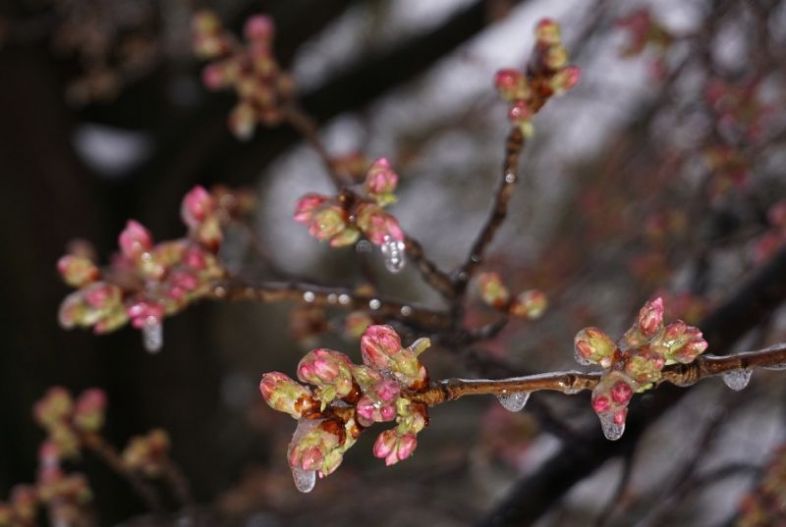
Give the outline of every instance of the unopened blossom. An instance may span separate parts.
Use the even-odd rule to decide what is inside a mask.
[[[210,216],[214,212],[215,206],[213,198],[203,186],[196,186],[186,194],[183,199],[181,205],[181,216],[185,224],[191,228],[196,228]]]
[[[400,338],[392,327],[384,325],[375,325],[368,328],[361,339],[361,351],[364,363],[376,369],[390,372],[406,386],[423,382],[425,378],[425,371],[417,357],[417,353],[411,349],[402,347]],[[428,340],[425,345],[428,347]]]
[[[375,442],[373,449],[374,456],[381,459],[384,459],[387,466],[395,464],[406,459],[412,455],[417,446],[417,438],[415,434],[408,433],[400,436],[395,430],[386,430],[380,434]]]
[[[604,367],[610,367],[617,347],[613,340],[608,335],[598,328],[594,327],[587,327],[578,332],[574,339],[574,343],[576,355],[588,363],[598,364]]]
[[[507,305],[510,299],[510,294],[507,288],[504,284],[499,274],[492,272],[485,272],[479,274],[477,278],[477,285],[480,296],[484,303],[494,307],[501,308]]]
[[[38,423],[46,428],[71,418],[74,408],[74,403],[69,391],[62,387],[57,386],[49,389],[43,398],[34,405],[34,415]]]
[[[125,229],[120,233],[118,240],[119,246],[123,255],[132,260],[136,260],[149,251],[153,246],[152,236],[148,230],[141,224],[134,220],[129,220],[126,225]]]
[[[386,212],[378,205],[369,203],[364,203],[357,206],[356,211],[356,225],[369,241],[376,245],[382,245],[390,240],[397,241],[404,241],[404,234],[396,218],[390,214]]]
[[[318,472],[320,477],[324,477],[335,471],[342,462],[344,453],[352,443],[351,439],[347,445],[347,435],[343,424],[334,420],[326,420],[322,421],[301,421],[288,449],[288,461],[290,466],[302,470]]]
[[[681,321],[676,321],[666,326],[663,332],[652,343],[653,348],[663,355],[667,361],[687,364],[692,362],[707,349],[708,345],[700,330]]]
[[[322,405],[322,409],[336,398],[342,398],[350,394],[353,388],[353,380],[351,372],[351,363],[345,354],[326,349],[316,349],[305,355],[298,364],[297,371],[298,379],[317,387],[316,394]]]
[[[280,372],[270,372],[263,375],[259,385],[260,391],[264,399],[271,408],[288,414],[297,419],[301,417],[304,413],[312,410],[315,405],[311,392],[308,388],[293,380],[285,374]]]
[[[361,424],[367,426],[375,422],[385,422],[394,420],[397,414],[396,407],[396,402],[400,396],[401,390],[400,384],[396,381],[384,378],[367,389],[356,405],[356,410]]]
[[[75,426],[81,430],[91,432],[95,432],[101,429],[104,423],[107,400],[106,395],[103,390],[94,388],[83,391],[76,402],[73,419]]]
[[[366,175],[365,184],[365,188],[368,194],[372,196],[379,205],[383,206],[397,201],[394,194],[398,181],[398,175],[392,168],[389,162],[386,158],[379,158],[370,167]]]
[[[548,299],[542,291],[533,289],[522,292],[516,296],[511,305],[509,311],[512,315],[533,320],[541,317],[548,306]]]
[[[143,436],[136,436],[130,439],[128,444],[122,453],[122,458],[125,466],[131,470],[138,471],[150,477],[158,476],[162,472],[167,461],[170,447],[170,440],[168,434],[163,430],[159,429],[155,429]]]
[[[69,254],[62,257],[58,260],[57,267],[59,272],[67,284],[73,287],[82,287],[98,279],[100,275],[100,271],[92,261],[86,257]]]

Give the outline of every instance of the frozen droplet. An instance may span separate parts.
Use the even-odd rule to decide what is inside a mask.
[[[351,301],[351,297],[347,294],[340,294],[338,298],[338,302],[342,305],[346,305],[350,303]]]
[[[306,470],[296,467],[291,468],[294,482],[297,490],[303,493],[308,493],[312,491],[315,486],[317,473],[313,470]]]
[[[513,412],[519,412],[524,408],[530,396],[530,392],[512,392],[498,395],[496,396],[502,406],[507,410]]]
[[[588,360],[579,353],[578,350],[574,350],[574,357],[577,363],[583,366],[588,366],[593,364],[592,362]]]
[[[613,441],[619,440],[622,436],[625,430],[625,425],[624,420],[621,424],[615,423],[614,413],[609,412],[598,415],[603,433],[606,439]]]
[[[310,291],[307,291],[303,293],[303,300],[308,303],[310,303],[314,302],[316,297],[314,292]]]
[[[406,259],[405,246],[404,242],[395,239],[388,235],[386,235],[381,246],[381,253],[382,253],[386,269],[390,272],[394,274],[401,272],[404,268],[406,264]]]
[[[509,184],[514,184],[517,180],[517,176],[513,173],[507,173],[505,176],[505,182]]]
[[[748,369],[736,369],[738,370],[733,370],[723,373],[723,380],[727,387],[735,391],[741,391],[748,385],[752,375],[752,370]]]
[[[371,299],[369,302],[369,308],[372,310],[376,310],[380,309],[381,305],[381,301],[380,300],[375,298],[376,299]]]
[[[402,316],[410,316],[412,313],[412,308],[409,306],[405,305],[401,307],[400,311]]]
[[[143,345],[146,350],[151,353],[157,353],[162,349],[163,343],[163,327],[161,321],[155,317],[148,317],[142,326]]]

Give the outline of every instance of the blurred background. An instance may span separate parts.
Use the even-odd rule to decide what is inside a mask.
[[[323,345],[358,356],[358,342],[344,334],[345,312],[305,313],[296,305],[202,302],[165,321],[162,353],[145,353],[138,332],[127,328],[104,336],[58,327],[58,306],[68,292],[54,266],[73,238],[90,240],[101,262],[108,262],[127,218],[138,219],[161,241],[183,236],[179,200],[195,184],[251,188],[258,201],[252,225],[265,258],[256,256],[246,233],[230,233],[221,255],[228,269],[254,282],[278,277],[279,271],[355,288],[371,280],[389,297],[442,309],[442,298],[423,283],[412,264],[395,276],[386,272],[381,255],[367,244],[332,251],[291,219],[296,200],[306,192],[332,192],[322,161],[289,126],[257,127],[250,141],[236,140],[226,122],[236,96],[208,91],[201,84],[202,63],[192,54],[191,18],[196,8],[212,7],[237,35],[249,15],[266,12],[276,23],[275,55],[294,76],[299,101],[320,125],[319,133],[331,153],[389,157],[401,178],[398,202],[390,209],[440,267],[449,271],[462,263],[489,210],[504,152],[508,110],[492,88],[497,69],[525,65],[534,44],[533,27],[544,16],[560,21],[571,60],[583,70],[579,86],[548,103],[535,120],[508,217],[482,267],[500,273],[513,291],[537,288],[549,295],[549,309],[539,321],[510,321],[495,338],[461,350],[439,345],[423,355],[433,377],[480,376],[493,364],[521,374],[576,368],[572,350],[574,333],[590,324],[621,336],[644,300],[659,294],[666,300],[668,316],[701,325],[715,354],[757,348],[786,340],[783,245],[786,240],[786,77],[786,3],[773,0],[615,0],[241,0],[195,3],[184,0],[4,0],[0,5],[0,279],[0,498],[18,483],[35,481],[40,431],[31,409],[50,386],[106,389],[109,401],[106,436],[116,446],[154,427],[169,431],[173,456],[190,482],[199,510],[151,517],[122,480],[88,454],[78,468],[90,478],[100,525],[469,525],[783,525],[786,498],[762,498],[761,483],[786,437],[783,372],[757,372],[747,390],[733,394],[717,379],[642,405],[629,440],[598,447],[602,435],[587,396],[533,395],[538,412],[508,413],[493,398],[471,398],[435,408],[414,458],[389,469],[370,455],[373,436],[363,437],[340,468],[307,496],[294,490],[284,454],[295,423],[263,405],[257,387],[262,371],[293,372],[304,351]],[[498,316],[475,299],[468,304],[466,324],[479,327]]]

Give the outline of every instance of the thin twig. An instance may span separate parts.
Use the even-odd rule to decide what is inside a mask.
[[[487,379],[449,379],[433,383],[427,390],[412,395],[412,399],[432,406],[470,395],[503,395],[511,393],[543,391],[555,391],[571,395],[584,390],[593,390],[601,379],[602,373],[587,373],[575,371],[542,374],[493,380]],[[786,342],[761,350],[745,352],[727,356],[702,356],[689,364],[677,364],[665,367],[662,373],[662,377],[657,384],[665,382],[684,387],[692,385],[700,380],[732,371],[769,367],[778,367],[786,365]]]
[[[455,275],[455,287],[457,295],[462,295],[466,289],[467,285],[473,274],[482,261],[486,250],[494,238],[499,228],[507,217],[508,205],[518,178],[517,174],[520,155],[525,143],[524,135],[520,127],[513,127],[507,137],[505,151],[505,157],[501,177],[490,214],[473,244],[465,262],[461,266]]]
[[[222,300],[243,300],[267,302],[292,301],[322,307],[334,307],[342,309],[366,311],[374,320],[395,320],[411,326],[426,329],[431,332],[438,332],[448,327],[450,323],[450,318],[447,313],[384,298],[379,296],[360,293],[347,288],[318,286],[318,285],[294,282],[267,282],[257,285],[223,283],[214,286],[209,294],[212,298]]]
[[[80,436],[83,445],[100,459],[113,471],[127,481],[135,492],[142,500],[148,509],[154,512],[162,512],[163,510],[161,503],[158,496],[151,486],[141,478],[126,467],[121,457],[114,447],[105,441],[100,435],[93,433],[85,433]]]

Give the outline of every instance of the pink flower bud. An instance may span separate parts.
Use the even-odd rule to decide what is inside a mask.
[[[380,158],[373,163],[366,176],[365,185],[367,192],[372,195],[387,195],[391,194],[395,191],[398,181],[398,176],[395,171],[391,168],[389,161],[385,158]]]
[[[644,336],[648,337],[652,336],[663,327],[664,305],[662,297],[658,297],[653,300],[647,302],[641,309],[638,316],[638,329]]]
[[[360,418],[360,424],[367,426],[375,422],[385,422],[393,420],[396,416],[396,408],[395,404],[400,395],[400,386],[398,382],[388,379],[383,379],[367,390],[358,402],[356,406],[357,413]]]
[[[309,225],[309,232],[312,236],[321,241],[327,240],[338,235],[345,230],[347,226],[343,210],[337,205],[324,205],[314,212],[313,219]]]
[[[34,405],[34,415],[37,422],[46,428],[48,428],[59,422],[70,419],[74,408],[74,403],[69,391],[62,387],[56,386],[49,389],[41,400]]]
[[[361,339],[361,351],[364,363],[379,370],[386,370],[390,369],[392,358],[401,351],[402,347],[400,337],[391,326],[383,325],[372,325],[366,330]]]
[[[382,210],[379,206],[365,203],[357,207],[356,214],[356,223],[358,227],[363,233],[373,244],[381,246],[388,240],[404,241],[404,234],[396,218]]]
[[[322,408],[330,403],[333,399],[345,397],[351,393],[353,388],[353,382],[351,370],[351,362],[347,356],[342,353],[325,349],[316,349],[304,356],[298,365],[297,370],[299,380],[318,386],[317,397],[322,403]]]
[[[484,303],[497,308],[503,308],[508,304],[510,295],[508,290],[503,283],[501,278],[497,273],[491,272],[485,272],[478,275],[477,282],[480,295]]]
[[[661,336],[653,340],[652,345],[653,349],[662,354],[666,360],[674,361],[686,364],[692,362],[695,358],[706,350],[708,345],[701,332],[698,328],[688,325],[681,321],[677,321],[668,325]]]
[[[163,320],[165,312],[163,306],[156,302],[148,300],[139,300],[132,303],[127,307],[126,312],[132,323],[135,328],[140,329],[151,322],[151,320],[159,321]]]
[[[543,56],[543,63],[549,70],[558,71],[565,67],[568,62],[568,54],[566,49],[560,45],[553,45],[546,49]]]
[[[275,410],[286,413],[297,419],[301,418],[303,414],[310,411],[316,407],[316,404],[309,389],[293,380],[285,374],[280,372],[270,372],[263,375],[259,386],[261,394],[268,405]]]
[[[346,432],[341,423],[334,420],[316,421],[300,420],[288,448],[288,462],[290,467],[310,471],[317,471],[321,477],[327,476],[336,470],[342,461],[344,451],[351,446],[352,442],[347,436]]]
[[[617,404],[625,405],[629,402],[633,394],[633,391],[631,387],[627,382],[620,380],[613,385],[611,389],[611,396],[613,401]]]
[[[94,388],[84,391],[77,400],[74,415],[74,425],[85,431],[95,432],[101,429],[104,423],[105,411],[107,403],[107,399],[105,394],[102,390]]]
[[[122,254],[126,257],[132,260],[136,260],[144,253],[149,251],[152,247],[152,238],[148,230],[139,223],[134,220],[129,220],[125,228],[119,236],[119,244]]]
[[[510,313],[515,316],[532,320],[539,318],[542,316],[548,305],[548,300],[545,294],[539,290],[528,290],[519,294],[513,302],[510,308]]]
[[[511,101],[516,98],[521,98],[522,94],[520,93],[526,84],[525,78],[521,72],[515,69],[502,69],[497,72],[494,79],[494,84],[501,97],[507,101]]]
[[[578,332],[574,339],[575,350],[578,358],[589,363],[598,364],[606,368],[611,366],[617,346],[611,338],[601,330],[595,327],[587,327]]]
[[[610,407],[611,403],[610,398],[604,395],[598,395],[592,399],[592,406],[594,411],[599,414],[607,411]]]
[[[275,27],[273,21],[270,17],[263,15],[255,15],[248,19],[244,27],[244,34],[247,40],[252,41],[256,41],[260,40],[264,41],[268,41],[272,39],[274,35]]]
[[[552,19],[546,18],[539,21],[535,30],[536,39],[540,43],[548,45],[554,45],[559,44],[561,40],[559,24]]]
[[[395,430],[386,430],[381,433],[375,442],[373,449],[374,456],[381,459],[384,459],[387,466],[395,464],[406,459],[412,455],[417,445],[417,439],[415,434],[406,434],[399,436]]]
[[[91,260],[85,257],[72,255],[69,254],[62,257],[58,260],[57,267],[59,272],[67,284],[74,287],[81,287],[98,279],[100,275],[100,271]]]
[[[215,210],[215,204],[213,198],[203,187],[198,185],[188,192],[183,199],[181,206],[181,216],[185,224],[192,228],[196,228],[200,224]]]

